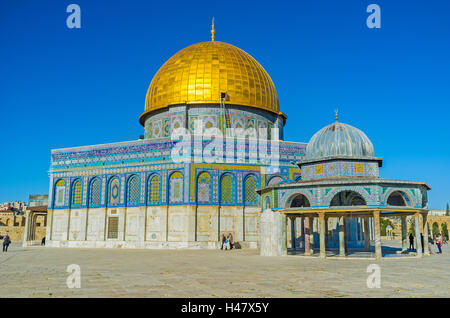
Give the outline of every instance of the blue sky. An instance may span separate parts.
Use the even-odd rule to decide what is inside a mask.
[[[210,18],[215,17],[216,39],[240,47],[258,60],[272,77],[278,92],[281,110],[288,115],[284,139],[307,142],[316,131],[334,120],[334,108],[339,107],[340,120],[363,130],[373,142],[376,155],[385,158],[381,174],[385,178],[426,181],[433,188],[429,197],[431,209],[443,209],[450,200],[449,180],[450,176],[450,2],[445,0],[427,1],[332,0],[320,1],[149,1],[127,0],[115,1],[73,0],[69,1],[1,0],[0,5],[0,114],[2,122],[0,168],[0,201],[27,200],[29,194],[47,193],[50,149],[137,139],[144,132],[137,119],[144,109],[145,94],[155,72],[170,56],[190,44],[210,40]],[[66,6],[76,2],[81,8],[81,29],[67,29],[66,24]],[[381,6],[381,29],[369,29],[366,25],[366,8],[371,2]]]

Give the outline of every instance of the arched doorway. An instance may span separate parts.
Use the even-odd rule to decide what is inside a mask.
[[[329,236],[329,245],[339,249],[339,254],[342,256],[346,255],[350,253],[350,249],[355,250],[359,249],[370,250],[370,232],[371,232],[368,218],[354,217],[353,218],[352,213],[347,213],[334,218],[331,225],[332,230]],[[330,207],[366,206],[367,202],[360,193],[350,190],[344,190],[334,195],[330,202]]]
[[[296,196],[292,198],[290,205],[291,209],[293,207],[310,207],[310,203],[308,199],[305,195],[301,194],[294,195]]]
[[[333,198],[330,203],[330,206],[354,206],[367,205],[367,204],[363,197],[358,193],[354,191],[345,190],[347,191],[342,191],[336,194]]]
[[[306,236],[308,236],[307,241],[308,247],[310,240],[310,227],[310,217],[303,218],[305,217],[300,217],[300,222],[296,222],[298,218],[295,216],[290,218],[291,232],[291,248],[303,248],[305,245],[305,226],[306,228]],[[303,208],[311,206],[309,199],[303,194],[300,193],[293,195],[289,201],[288,206],[290,208]],[[310,250],[305,249],[305,253],[309,254]],[[299,235],[297,238],[297,234]]]
[[[387,200],[386,203],[391,206],[408,206],[409,204],[409,199],[406,195],[405,193],[398,191],[394,191],[389,195]]]

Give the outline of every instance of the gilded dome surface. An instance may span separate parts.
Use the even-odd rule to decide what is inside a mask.
[[[321,129],[313,136],[307,146],[305,159],[307,160],[334,157],[346,157],[369,158],[374,157],[374,149],[372,144],[368,137],[360,130],[350,125],[342,123],[336,121],[336,122]]]
[[[183,104],[219,104],[222,91],[227,93],[226,104],[239,105],[253,107],[279,114],[279,106],[277,93],[274,85],[269,75],[257,61],[247,53],[232,45],[217,41],[209,41],[195,44],[183,49],[174,55],[158,70],[149,87],[146,98],[145,111],[140,117],[141,122],[147,113],[172,105]]]

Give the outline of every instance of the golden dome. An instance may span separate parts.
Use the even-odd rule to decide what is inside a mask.
[[[226,103],[230,105],[239,105],[252,107],[269,111],[279,115],[279,109],[278,96],[271,78],[261,65],[252,57],[241,49],[229,44],[213,40],[192,45],[180,51],[174,55],[158,70],[149,87],[146,98],[145,107],[145,112],[141,114],[140,119],[142,124],[146,114],[158,109],[164,108],[170,105],[185,104],[219,104],[221,93],[226,92],[228,97]]]

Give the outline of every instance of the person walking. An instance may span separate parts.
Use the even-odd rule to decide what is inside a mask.
[[[9,246],[11,242],[11,240],[7,232],[3,238],[3,252],[7,252]]]
[[[409,238],[410,245],[409,249],[412,250],[414,249],[414,237],[412,233],[410,233]]]
[[[228,238],[230,250],[233,249],[233,237],[231,233],[229,233]]]
[[[224,234],[222,234],[221,243],[221,248],[219,249],[223,250],[225,246],[225,243],[226,239]]]
[[[430,255],[434,254],[433,249],[434,241],[432,237],[431,238],[431,234],[428,234],[428,248]]]
[[[225,250],[229,249],[229,242],[228,238],[224,236],[225,241],[224,242],[224,248]]]
[[[437,236],[436,241],[436,245],[438,249],[438,254],[442,254],[442,240],[440,232]]]

